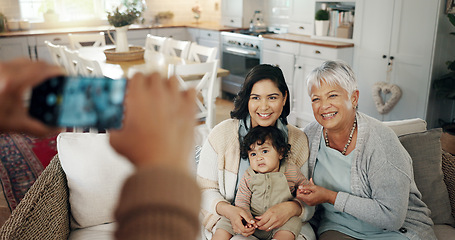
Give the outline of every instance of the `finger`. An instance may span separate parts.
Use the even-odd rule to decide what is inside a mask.
[[[310,178],[310,183],[311,185],[315,185],[313,179],[314,178]]]

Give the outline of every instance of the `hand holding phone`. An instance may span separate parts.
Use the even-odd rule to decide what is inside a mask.
[[[123,117],[123,106],[126,84],[126,79],[117,79],[86,77],[79,76],[75,77],[69,77],[61,76],[52,78],[37,86],[33,90],[29,110],[29,114],[48,125],[63,127],[89,127],[103,129],[120,128]]]

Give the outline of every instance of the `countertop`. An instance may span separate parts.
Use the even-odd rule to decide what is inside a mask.
[[[63,28],[41,29],[37,29],[25,31],[13,31],[0,33],[0,38],[15,37],[33,36],[57,34],[80,33],[98,32],[101,31],[113,30],[113,27],[109,25],[105,25],[101,26],[79,27]],[[306,44],[335,48],[342,48],[353,47],[354,43],[349,43],[315,39],[314,39],[307,35],[302,35],[286,33],[282,34],[269,34],[263,35],[264,38],[288,41]],[[245,28],[240,28],[223,26],[215,22],[199,22],[201,23],[190,22],[192,23],[185,22],[181,23],[173,23],[161,25],[131,25],[129,30],[151,29],[168,28],[185,27],[216,31],[233,31]]]
[[[83,33],[113,30],[114,28],[109,25],[104,25],[102,26],[74,27],[68,28],[37,29],[30,30],[24,31],[12,31],[8,32],[0,33],[0,38],[9,37],[37,36],[38,35],[62,34],[73,33]],[[200,23],[175,23],[160,25],[131,25],[129,29],[131,30],[148,29],[170,28],[179,27],[186,27],[203,29],[207,30],[222,31],[231,31],[239,29],[239,28],[223,26],[217,23],[209,22],[202,22]]]
[[[307,35],[302,35],[287,33],[283,33],[285,34],[269,34],[263,35],[263,38],[288,41],[300,43],[307,44],[320,46],[334,48],[342,48],[353,47],[354,45],[353,43],[349,43],[332,41],[322,40],[311,38],[311,36]]]

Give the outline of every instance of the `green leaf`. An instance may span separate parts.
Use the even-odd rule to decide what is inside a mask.
[[[455,25],[455,14],[448,14],[449,21],[451,22],[454,27]]]

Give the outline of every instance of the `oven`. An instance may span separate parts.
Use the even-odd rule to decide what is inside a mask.
[[[248,35],[248,33],[231,32],[221,32],[222,50],[221,55],[222,63],[221,61],[222,68],[229,70],[230,74],[222,79],[222,91],[226,93],[236,95],[242,86],[246,75],[253,67],[260,64],[262,44],[262,37],[260,36]]]

